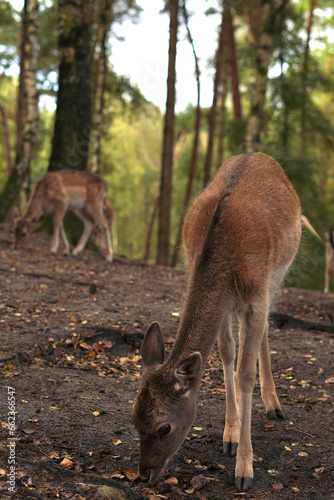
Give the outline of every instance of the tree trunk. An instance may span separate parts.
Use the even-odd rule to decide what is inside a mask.
[[[162,164],[160,188],[159,214],[157,265],[168,265],[169,259],[170,229],[171,198],[172,180],[173,147],[174,135],[174,127],[175,89],[176,73],[175,69],[178,22],[178,0],[170,0],[169,4],[170,14],[169,62],[168,65],[167,91],[167,97],[163,141]]]
[[[302,94],[301,117],[301,134],[300,155],[303,156],[306,154],[306,143],[307,145],[306,136],[306,119],[307,111],[306,113],[307,101],[307,82],[308,72],[309,50],[314,11],[316,4],[316,0],[310,0],[310,8],[308,21],[307,28],[307,35],[305,45],[303,66],[301,75],[302,79]]]
[[[220,109],[218,115],[218,120],[217,127],[218,131],[217,138],[216,166],[216,171],[219,169],[223,162],[224,148],[224,136],[226,116],[226,109],[225,104],[227,93],[227,80],[228,82],[227,73],[227,66],[228,65],[224,64],[222,70],[222,77],[220,97]]]
[[[0,116],[1,124],[3,132],[4,144],[4,148],[7,167],[6,165],[7,174],[9,177],[12,168],[12,164],[10,146],[9,135],[5,110],[2,105],[1,107],[0,105]]]
[[[230,10],[228,0],[224,0],[224,14],[226,22],[226,35],[228,50],[228,56],[231,75],[232,89],[233,102],[234,116],[236,120],[242,120],[242,112],[240,95],[239,84],[239,77],[237,63],[237,59],[233,20]]]
[[[217,100],[218,96],[222,70],[222,65],[224,57],[224,51],[226,43],[226,26],[224,12],[223,10],[217,53],[216,56],[216,68],[214,84],[212,105],[210,110],[209,117],[208,144],[204,167],[203,186],[204,188],[210,180],[213,155],[214,142],[216,119]]]
[[[0,196],[0,221],[4,222],[9,211],[17,199],[29,168],[31,158],[37,132],[38,122],[38,96],[36,88],[37,55],[38,45],[38,0],[25,0],[23,12],[24,40],[24,62],[23,66],[24,76],[25,94],[26,108],[21,145],[16,157],[15,164],[11,171],[10,175]]]
[[[111,25],[113,11],[112,10],[113,0],[106,0],[104,8],[100,16],[100,24],[98,32],[98,37],[99,57],[97,67],[97,76],[95,94],[95,99],[94,114],[92,122],[93,126],[91,134],[92,154],[92,171],[98,173],[100,170],[100,154],[102,134],[102,125],[104,102],[103,96],[105,87],[107,68],[106,45],[107,35]]]
[[[25,98],[24,77],[24,59],[25,55],[24,48],[24,26],[22,21],[20,32],[20,44],[19,48],[20,58],[20,66],[19,83],[17,91],[16,116],[16,154],[19,150],[21,145],[23,128],[24,116],[24,111],[26,108]]]
[[[255,86],[251,102],[251,109],[246,130],[245,145],[247,152],[254,152],[258,150],[262,128],[263,116],[263,111],[267,86],[269,62],[272,49],[274,30],[273,0],[262,0],[260,10],[258,5],[254,13],[250,12],[250,22],[251,34],[253,38],[253,42],[255,61]]]
[[[153,230],[153,226],[158,212],[159,204],[159,198],[160,194],[159,193],[156,197],[150,220],[148,225],[146,234],[144,251],[143,260],[142,258],[143,263],[147,263],[150,254],[151,240]]]
[[[191,158],[189,166],[188,180],[183,202],[180,220],[174,248],[173,251],[171,266],[174,267],[178,264],[179,255],[181,247],[183,224],[185,213],[189,205],[192,192],[193,182],[195,176],[197,160],[200,128],[201,111],[200,102],[200,73],[198,57],[196,53],[192,36],[189,28],[188,17],[185,0],[183,0],[182,8],[189,41],[191,44],[195,61],[195,72],[197,87],[197,102],[195,118],[194,133],[194,138]]]
[[[58,170],[67,168],[85,170],[87,166],[91,125],[91,73],[90,68],[91,46],[91,21],[93,5],[92,0],[78,0],[74,2],[67,0],[59,0],[59,34],[58,41],[60,58],[56,114],[51,156],[50,157],[48,171]]]

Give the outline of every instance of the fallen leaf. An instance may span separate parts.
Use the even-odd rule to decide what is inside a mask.
[[[79,345],[81,345],[79,346],[85,349],[91,350],[91,346],[86,343],[87,342],[81,341]]]
[[[71,318],[70,316],[70,321],[75,324],[77,323],[77,319],[73,316]]]
[[[322,473],[323,473],[325,469],[323,468],[325,467],[319,467],[321,468],[316,468],[315,471],[317,474]]]
[[[278,491],[282,489],[283,489],[283,484],[280,482],[276,482],[273,484],[273,488]]]
[[[3,371],[10,372],[14,370],[15,369],[14,365],[10,364],[9,364],[3,368]]]
[[[73,464],[73,462],[67,458],[66,457],[60,462],[60,466],[66,469],[68,469],[72,468]]]
[[[139,476],[138,472],[135,471],[130,469],[124,469],[124,473],[126,477],[126,478],[133,482],[139,478]]]
[[[113,442],[114,445],[117,446],[122,443],[122,441],[118,439],[115,439]]]
[[[287,446],[285,446],[285,450],[290,451],[292,451],[290,450],[292,449]]]
[[[94,411],[93,414],[95,416],[99,416],[100,414],[100,412],[98,411]]]
[[[304,457],[308,456],[308,453],[304,452],[303,453],[302,451],[298,453],[298,455]]]
[[[173,486],[174,486],[178,484],[178,479],[176,477],[173,477],[169,478],[164,482]]]
[[[334,377],[331,377],[329,378],[324,382],[327,383],[334,383]]]

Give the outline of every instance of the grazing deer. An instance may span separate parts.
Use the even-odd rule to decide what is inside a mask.
[[[95,226],[103,237],[107,261],[112,262],[113,254],[110,236],[110,231],[114,216],[114,210],[111,204],[105,199],[106,193],[106,183],[99,175],[82,171],[70,171],[65,170],[56,172],[49,172],[37,181],[29,200],[23,216],[14,222],[14,246],[16,246],[19,240],[28,233],[34,223],[44,214],[52,214],[53,218],[54,230],[51,246],[51,252],[56,253],[58,249],[60,236],[65,248],[64,253],[68,254],[71,250],[63,226],[63,220],[67,210],[74,212],[84,223],[84,229],[77,245],[71,254],[76,256],[83,250]]]
[[[324,239],[326,248],[326,258],[325,279],[325,283],[324,292],[329,294],[330,288],[330,279],[332,274],[334,274],[334,228],[326,231],[324,235]]]
[[[261,393],[268,419],[282,420],[283,416],[272,377],[268,341],[268,316],[271,302],[298,249],[302,224],[312,230],[308,220],[302,215],[299,198],[280,165],[272,158],[262,153],[236,155],[226,161],[217,173],[214,179],[194,202],[185,219],[183,233],[189,268],[189,281],[178,333],[169,357],[164,362],[164,345],[162,332],[158,323],[153,323],[146,332],[141,349],[143,368],[142,379],[133,408],[133,420],[140,437],[139,473],[141,478],[155,484],[162,478],[171,459],[183,442],[196,416],[197,397],[205,364],[217,338],[219,351],[223,365],[226,394],[226,412],[222,451],[236,456],[235,482],[237,490],[246,491],[251,487],[253,476],[253,457],[251,439],[251,414],[252,396],[257,370],[257,358],[259,363]],[[234,381],[235,347],[231,326],[234,316],[239,320],[239,347],[236,381]]]

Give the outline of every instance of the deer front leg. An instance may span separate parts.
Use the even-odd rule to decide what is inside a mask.
[[[51,253],[55,254],[58,250],[59,246],[59,238],[63,221],[66,211],[66,206],[62,204],[58,204],[60,205],[57,205],[55,210],[53,214],[53,219],[54,231],[51,244]]]
[[[259,357],[259,368],[260,378],[261,394],[265,407],[268,419],[275,420],[282,420],[284,419],[280,404],[277,396],[274,382],[272,374],[270,356],[268,338],[268,323],[267,323],[260,348]]]
[[[218,338],[218,348],[223,365],[226,397],[226,403],[225,424],[223,438],[223,453],[229,453],[233,456],[236,455],[240,432],[240,421],[235,389],[234,373],[235,355],[235,344],[231,329],[231,317],[224,319]]]
[[[64,228],[63,223],[62,221],[60,228],[60,237],[63,243],[64,247],[64,255],[68,255],[70,251],[70,247]]]
[[[82,234],[77,245],[73,251],[72,254],[73,256],[77,256],[84,248],[91,233],[94,225],[90,220],[82,218],[82,219],[84,223],[84,229]]]
[[[253,454],[251,440],[251,417],[252,395],[255,383],[257,368],[257,359],[267,321],[268,308],[260,305],[253,306],[249,305],[241,322],[240,335],[240,342],[238,359],[237,382],[239,386],[241,403],[240,412],[241,423],[240,426],[240,438],[237,452],[236,469],[235,468],[236,488],[240,491],[247,491],[251,488],[253,477]]]

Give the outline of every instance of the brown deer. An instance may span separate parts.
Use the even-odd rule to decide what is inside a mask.
[[[56,253],[59,246],[59,237],[63,241],[65,255],[70,252],[70,246],[63,227],[63,220],[67,210],[74,212],[84,223],[84,229],[77,245],[71,254],[77,256],[84,248],[95,226],[103,238],[107,261],[112,262],[113,254],[110,236],[110,231],[114,216],[114,210],[112,206],[106,199],[106,183],[99,175],[82,171],[70,171],[64,170],[56,172],[49,172],[37,181],[30,197],[23,216],[14,222],[14,246],[16,246],[19,240],[30,231],[34,222],[38,221],[43,214],[52,214],[53,218],[54,230],[51,246],[51,252]]]
[[[324,238],[326,250],[326,258],[325,279],[325,283],[324,292],[329,294],[330,290],[330,279],[332,274],[334,274],[334,228],[326,231],[324,235]]]
[[[237,490],[246,491],[251,487],[253,476],[253,457],[251,439],[251,414],[252,396],[257,370],[257,358],[259,363],[261,393],[268,419],[282,420],[283,416],[272,377],[268,341],[268,317],[270,306],[282,280],[298,249],[302,224],[312,230],[308,221],[301,213],[299,198],[280,165],[272,158],[262,153],[236,155],[226,161],[217,173],[214,179],[194,202],[185,219],[183,234],[189,268],[189,281],[178,333],[169,357],[164,362],[164,345],[162,332],[158,323],[153,323],[146,333],[141,350],[143,369],[142,379],[133,409],[133,420],[140,437],[139,473],[141,478],[155,484],[162,478],[173,456],[181,446],[196,416],[196,401],[205,364],[216,339],[223,365],[226,394],[226,412],[222,451],[236,456],[235,482]],[[235,347],[231,326],[234,316],[239,320],[239,346],[236,381],[234,381]]]

